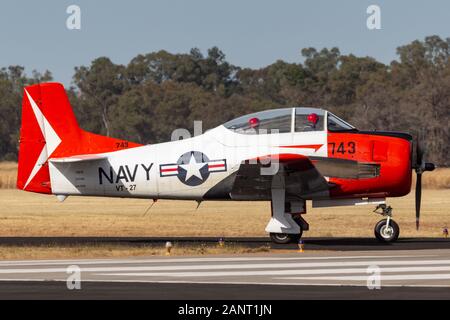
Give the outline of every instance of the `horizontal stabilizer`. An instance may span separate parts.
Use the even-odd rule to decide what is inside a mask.
[[[95,161],[106,160],[108,157],[106,155],[98,154],[86,154],[84,155],[76,155],[68,157],[58,158],[51,158],[50,157],[49,162],[56,163],[71,163],[82,162]]]

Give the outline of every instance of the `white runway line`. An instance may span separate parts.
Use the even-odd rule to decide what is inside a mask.
[[[138,276],[157,277],[155,276],[174,277],[225,277],[248,276],[269,276],[292,275],[315,275],[346,274],[365,274],[364,278],[367,279],[367,268],[349,268],[347,269],[318,269],[296,270],[272,270],[254,271],[204,272],[191,272],[169,273],[104,273],[106,274],[99,273],[95,275],[104,276],[124,276],[129,277]],[[380,268],[381,274],[388,273],[413,272],[437,272],[450,271],[450,266],[444,267],[412,267],[390,268]],[[314,277],[284,277],[278,279],[318,279]]]
[[[220,264],[210,265],[206,264],[198,265],[176,265],[154,266],[117,267],[91,267],[81,268],[81,272],[93,272],[97,273],[101,272],[152,271],[167,271],[190,270],[205,270],[238,269],[253,269],[276,268],[306,268],[335,267],[364,266],[375,265],[380,266],[423,265],[441,265],[450,264],[450,260],[383,260],[379,261],[377,260],[369,261],[364,261],[325,262],[283,263],[272,263],[238,264]],[[66,268],[20,268],[15,269],[0,269],[0,274],[11,274],[44,273],[55,273],[66,272]],[[140,275],[148,275],[143,273]]]
[[[119,259],[115,260],[105,259],[92,260],[88,259],[72,260],[33,260],[11,261],[0,261],[0,267],[18,266],[61,265],[84,265],[107,264],[128,264],[155,263],[202,262],[231,262],[254,261],[270,261],[321,260],[348,259],[372,259],[395,258],[415,258],[426,257],[430,258],[439,256],[434,254],[430,255],[421,255],[378,255],[356,256],[319,256],[285,257],[244,257],[210,258],[175,258],[157,259]]]
[[[408,274],[404,275],[381,275],[381,282],[386,281],[414,280],[445,280],[450,279],[450,274]],[[367,281],[367,275],[365,276],[344,276],[322,277],[297,277],[281,278],[287,280],[307,280],[338,281]]]

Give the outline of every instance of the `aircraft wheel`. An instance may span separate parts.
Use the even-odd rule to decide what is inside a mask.
[[[300,232],[299,234],[295,234],[275,233],[270,233],[270,237],[272,241],[273,242],[277,244],[283,244],[294,243],[298,243],[302,235],[303,230],[300,227]]]
[[[295,234],[275,233],[270,233],[270,237],[272,241],[273,242],[277,244],[286,244],[296,242],[300,239],[300,235],[299,234]]]
[[[394,242],[398,239],[400,231],[398,224],[393,220],[391,219],[390,218],[389,227],[387,227],[387,219],[384,219],[379,221],[376,225],[374,229],[374,232],[376,237],[380,242],[389,243]]]

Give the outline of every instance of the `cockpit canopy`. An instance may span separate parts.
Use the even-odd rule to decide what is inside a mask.
[[[242,116],[227,122],[223,125],[228,129],[243,134],[265,134],[278,133],[307,132],[322,131],[326,130],[331,131],[355,131],[356,128],[329,112],[322,109],[314,108],[286,108],[266,110]]]

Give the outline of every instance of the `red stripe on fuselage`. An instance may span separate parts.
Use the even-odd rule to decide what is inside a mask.
[[[300,145],[284,146],[280,146],[278,147],[285,148],[291,148],[308,149],[314,149],[316,151],[322,147],[324,145],[322,144],[313,144],[311,145]]]

